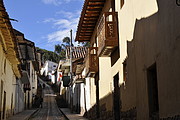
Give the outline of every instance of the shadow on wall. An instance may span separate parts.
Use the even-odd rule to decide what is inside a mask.
[[[114,116],[113,99],[114,93],[109,93],[111,94],[106,95],[104,98],[100,99],[99,103],[100,103],[99,109],[100,113],[99,113],[100,115],[99,116],[101,117],[97,118],[96,113],[96,104],[88,111],[84,114],[84,118],[85,117],[91,120],[98,120],[96,119],[105,120],[114,120]],[[122,111],[119,113],[121,118],[122,120],[122,118],[126,119],[130,119],[132,120],[136,118],[136,108],[133,108],[127,111]],[[121,108],[121,105],[118,107]]]
[[[56,97],[56,101],[59,108],[67,108],[68,106],[67,102],[64,100],[62,95],[57,95]]]

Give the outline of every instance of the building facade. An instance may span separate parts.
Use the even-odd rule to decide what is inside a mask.
[[[104,0],[100,1],[92,0],[85,0],[80,19],[76,36],[76,41],[83,42],[90,42],[90,49],[97,46],[97,50],[93,51],[97,58],[93,56],[90,57],[91,61],[98,59],[97,65],[99,70],[91,69],[95,67],[88,62],[84,69],[87,72],[86,77],[90,78],[88,82],[95,83],[90,85],[90,87],[94,88],[89,91],[96,93],[89,98],[95,99],[94,104],[92,101],[91,109],[87,111],[87,117],[91,119],[113,119],[117,120],[122,119],[136,119],[141,120],[170,118],[171,119],[178,118],[179,112],[179,104],[178,100],[179,96],[178,84],[179,74],[178,76],[179,44],[178,40],[179,32],[179,17],[178,13],[179,7],[177,6],[176,1],[172,1],[166,0],[167,1],[157,0],[148,1],[138,0],[129,1],[119,0]],[[174,82],[170,83],[173,78]]]
[[[46,61],[42,67],[41,70],[41,75],[47,76],[48,78],[51,82],[52,83],[56,83],[57,82],[56,79],[55,73],[54,75],[56,68],[57,70],[58,64],[57,63],[50,61]]]
[[[37,57],[35,46],[33,42],[29,40],[25,39],[24,34],[20,32],[19,31],[14,29],[14,33],[16,36],[18,43],[18,45],[19,57],[21,61],[21,65],[22,75],[21,82],[23,86],[24,96],[24,108],[27,109],[31,108],[33,104],[35,96],[37,93],[38,76],[39,72],[39,60],[35,57]]]
[[[14,114],[15,108],[15,99],[16,93],[15,91],[17,83],[16,83],[21,77],[21,72],[19,68],[20,61],[18,56],[18,52],[16,39],[14,33],[13,34],[13,29],[9,20],[9,17],[6,11],[4,6],[3,1],[0,1],[1,8],[0,9],[0,23],[1,21],[0,28],[0,82],[0,119],[5,119],[10,116]]]

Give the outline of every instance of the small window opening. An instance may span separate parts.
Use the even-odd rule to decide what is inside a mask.
[[[124,4],[124,0],[121,0],[121,8],[122,8]]]

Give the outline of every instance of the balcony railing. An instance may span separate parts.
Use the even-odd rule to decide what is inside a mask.
[[[85,81],[85,76],[82,76],[82,74],[78,74],[80,75],[76,75],[75,78],[75,83],[78,84],[86,82]]]
[[[102,16],[100,20],[97,28],[97,32],[98,46],[99,47],[98,50],[98,56],[101,57],[106,57],[110,56],[113,51],[118,45],[119,44],[118,41],[117,21],[118,21],[117,16],[117,12],[105,12]]]
[[[85,73],[87,77],[94,77],[95,75],[98,71],[98,61],[97,50],[98,52],[97,47],[89,47],[88,50],[87,55],[85,59],[85,69],[86,73]]]

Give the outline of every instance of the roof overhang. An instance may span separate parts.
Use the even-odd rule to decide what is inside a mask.
[[[26,40],[21,41],[20,39],[18,42],[19,46],[22,58],[23,59],[35,61],[36,58],[35,53],[35,49],[34,42],[32,42],[28,40],[24,39]]]
[[[7,13],[3,3],[3,1],[1,1],[0,4],[1,4],[0,11],[0,24],[1,22],[0,27],[0,42],[2,46],[5,53],[6,57],[10,62],[13,66],[13,68],[12,66],[14,72],[16,76],[16,77],[20,78],[21,77],[21,73],[19,68],[18,66],[20,63],[18,52],[16,41],[16,38],[14,34],[12,26],[10,22],[10,17],[9,19],[8,13]]]
[[[102,9],[103,8],[106,1],[107,0],[85,0],[84,5],[82,10],[80,19],[77,30],[76,37],[75,41],[83,42],[88,41],[90,41],[92,35],[97,22],[101,13]]]

